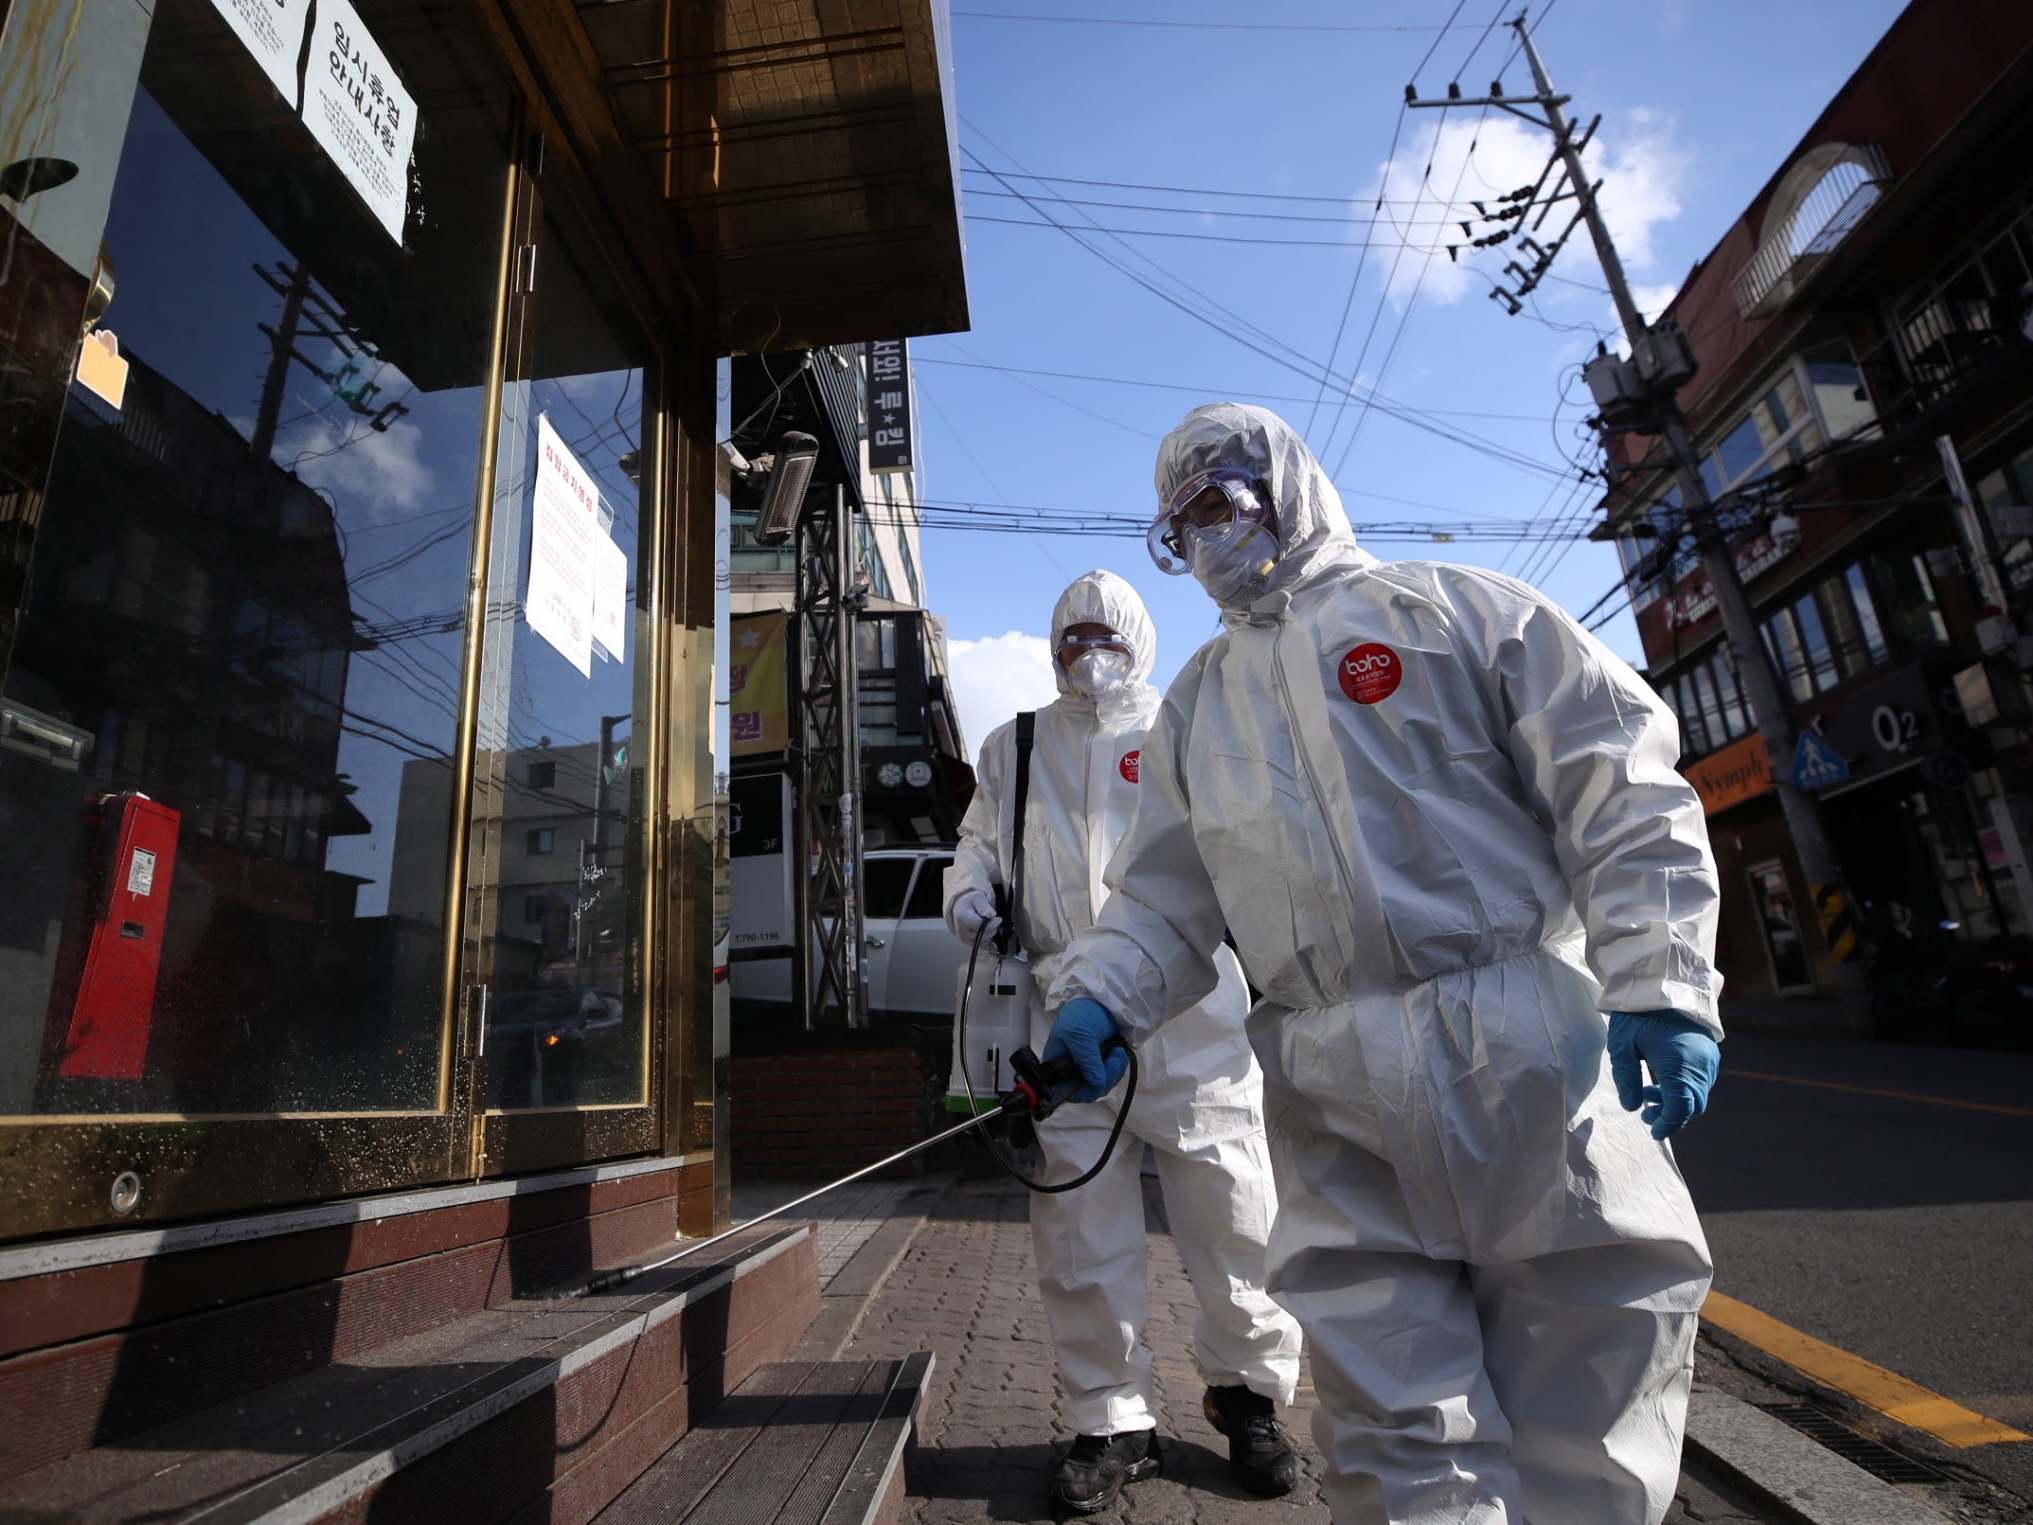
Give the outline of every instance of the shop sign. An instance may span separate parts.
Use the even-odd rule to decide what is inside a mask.
[[[874,474],[905,472],[912,470],[912,396],[905,340],[871,341],[866,344],[869,440],[869,470]]]
[[[1668,628],[1691,625],[1706,617],[1717,607],[1712,585],[1704,572],[1684,590],[1663,601]],[[1797,542],[1781,542],[1768,535],[1763,535],[1737,550],[1734,555],[1739,580],[1746,586],[1789,554]]]
[[[1700,797],[1706,815],[1713,815],[1766,793],[1772,788],[1769,755],[1760,735],[1753,733],[1689,766],[1684,773]]]
[[[1957,740],[1943,716],[1953,717],[1953,707],[1935,676],[1923,664],[1909,664],[1852,692],[1838,701],[1807,712],[1805,719],[1858,772],[1866,771],[1871,761],[1889,757],[1913,757]]]
[[[211,0],[215,8],[294,112],[299,103],[298,66],[311,0]]]
[[[787,618],[782,613],[772,612],[733,619],[730,630],[730,752],[733,757],[778,753],[788,750],[789,736],[787,689]]]
[[[780,948],[792,946],[791,924],[793,909],[790,848],[787,829],[791,819],[791,790],[788,776],[778,772],[729,780],[728,827],[729,946],[746,949]]]
[[[319,0],[317,33],[312,37],[302,116],[310,132],[394,240],[400,245],[405,223],[411,153],[416,129],[416,104],[348,0]]]

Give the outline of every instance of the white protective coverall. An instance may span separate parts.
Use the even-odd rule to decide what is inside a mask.
[[[1262,1078],[1244,1032],[1247,989],[1217,921],[1197,955],[1210,976],[1193,1004],[1139,1052],[1139,1086],[1117,1152],[1100,1177],[1069,1193],[1030,1197],[1041,1298],[1055,1340],[1071,1423],[1079,1434],[1105,1436],[1151,1428],[1151,1355],[1141,1340],[1147,1314],[1145,1219],[1140,1179],[1143,1140],[1155,1150],[1169,1220],[1200,1305],[1195,1352],[1200,1373],[1211,1386],[1243,1385],[1284,1405],[1295,1395],[1300,1344],[1297,1324],[1264,1291],[1266,1242],[1276,1210],[1262,1108]],[[1132,676],[1098,701],[1076,693],[1054,661],[1060,697],[1038,713],[1029,776],[1023,891],[1016,930],[1033,969],[1032,1046],[1041,1051],[1047,1031],[1043,998],[1065,944],[1093,921],[1103,899],[1102,872],[1136,811],[1139,752],[1159,699],[1149,681],[1156,636],[1140,598],[1122,578],[1098,570],[1075,579],[1056,603],[1050,632],[1055,653],[1068,625],[1098,622],[1125,638],[1132,651]],[[963,895],[1006,881],[1013,845],[1015,746],[1013,721],[990,734],[981,751],[976,787],[945,887],[947,918]],[[1101,1104],[1063,1106],[1038,1128],[1048,1182],[1072,1179],[1098,1159],[1123,1097],[1121,1089]]]
[[[1271,584],[1177,676],[1144,745],[1137,822],[1106,876],[1110,895],[1097,924],[1057,960],[1050,1009],[1083,995],[1101,1002],[1134,1044],[1215,984],[1207,952],[1226,925],[1263,1000],[1248,1024],[1262,1067],[1281,1209],[1271,1243],[1271,1291],[1304,1328],[1322,1406],[1314,1424],[1336,1521],[1562,1525],[1656,1525],[1674,1497],[1697,1319],[1711,1274],[1704,1236],[1670,1150],[1618,1104],[1606,1060],[1604,1011],[1672,1009],[1719,1030],[1713,944],[1719,889],[1699,798],[1676,771],[1677,721],[1635,673],[1530,586],[1479,569],[1431,563],[1380,563],[1357,547],[1336,491],[1296,432],[1264,410],[1223,403],[1193,411],[1159,448],[1159,501],[1214,464],[1244,465],[1268,481],[1283,551]]]

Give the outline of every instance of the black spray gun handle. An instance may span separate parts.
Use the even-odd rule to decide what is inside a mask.
[[[1009,1060],[1015,1079],[1014,1088],[1004,1097],[1002,1109],[1005,1113],[1027,1114],[1033,1121],[1043,1120],[1069,1099],[1084,1082],[1077,1065],[1069,1055],[1043,1061],[1027,1046],[1014,1051]],[[1117,1050],[1127,1051],[1128,1045],[1120,1035],[1107,1039],[1101,1050],[1104,1057]]]

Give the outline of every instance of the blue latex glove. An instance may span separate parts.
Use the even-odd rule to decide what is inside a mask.
[[[1719,1067],[1719,1047],[1706,1027],[1672,1010],[1641,1013],[1611,1012],[1607,1040],[1613,1078],[1622,1108],[1628,1112],[1644,1107],[1641,1117],[1657,1140],[1672,1137],[1703,1112]],[[1640,1060],[1650,1071],[1655,1084],[1644,1086]]]
[[[1102,1100],[1122,1080],[1129,1066],[1129,1053],[1119,1049],[1104,1057],[1101,1046],[1119,1033],[1116,1024],[1107,1009],[1091,998],[1078,997],[1066,1003],[1056,1014],[1041,1057],[1047,1061],[1063,1056],[1071,1057],[1086,1083],[1068,1097],[1077,1103]]]

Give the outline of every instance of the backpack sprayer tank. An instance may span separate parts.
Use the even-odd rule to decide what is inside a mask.
[[[964,963],[957,974],[952,1065],[945,1105],[947,1111],[963,1115],[969,1111],[968,1086],[972,1088],[977,1111],[994,1110],[998,1097],[1015,1083],[1010,1057],[1029,1043],[1029,967],[1020,954],[996,954]]]

